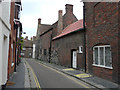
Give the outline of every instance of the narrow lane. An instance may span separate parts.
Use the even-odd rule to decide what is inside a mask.
[[[41,88],[90,88],[92,87],[83,82],[72,77],[62,73],[63,72],[60,72],[45,65],[39,63],[33,60],[27,60],[27,61],[32,68],[37,77],[38,80],[40,84]]]

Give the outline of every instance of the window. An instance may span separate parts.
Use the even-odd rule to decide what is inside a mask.
[[[106,45],[102,46],[95,46],[93,49],[93,65],[107,68],[111,68],[112,70],[112,63],[111,50],[110,45]]]
[[[24,56],[24,54],[25,53],[21,52],[21,56]]]
[[[17,34],[18,39],[20,35],[20,27],[18,27]]]
[[[13,56],[14,53],[13,44],[11,44],[12,53],[11,54],[12,58],[11,63],[11,67],[14,66],[14,60],[13,62],[14,54]]]
[[[33,55],[31,54],[33,53],[29,53],[29,56]]]
[[[26,48],[22,48],[22,50],[26,50]]]
[[[15,13],[14,18],[16,19],[20,19],[20,17],[21,11],[20,13],[21,9],[21,5],[20,5],[16,3],[15,4],[15,11],[14,15]]]
[[[83,46],[79,46],[79,53],[83,53]]]

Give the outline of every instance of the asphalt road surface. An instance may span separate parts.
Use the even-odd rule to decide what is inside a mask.
[[[51,68],[52,67],[49,67],[34,60],[33,60],[27,59],[29,60],[26,60],[29,64],[33,70],[35,74],[37,77],[38,81],[40,85],[40,88],[89,88],[87,89],[93,88],[93,87],[75,78],[71,76],[69,76],[61,72]]]

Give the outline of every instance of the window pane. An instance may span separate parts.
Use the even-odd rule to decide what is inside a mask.
[[[98,64],[98,48],[95,48],[95,64],[99,65]]]
[[[100,47],[100,65],[104,65],[104,56],[103,51],[103,47]]]
[[[105,66],[111,67],[112,66],[111,59],[110,47],[105,47]]]

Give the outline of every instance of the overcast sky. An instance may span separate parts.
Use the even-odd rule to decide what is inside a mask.
[[[26,35],[24,35],[23,36],[24,38],[27,34],[28,37],[29,35],[29,39],[31,36],[35,36],[36,34],[38,21],[38,17],[39,18],[43,19],[41,21],[42,24],[51,24],[55,23],[58,19],[58,10],[63,10],[63,15],[65,12],[65,6],[66,4],[70,4],[74,5],[73,10],[73,11],[75,15],[78,19],[78,20],[83,18],[83,3],[79,1],[82,1],[80,0],[22,0],[22,5],[21,20],[23,27],[23,31],[26,32]]]

